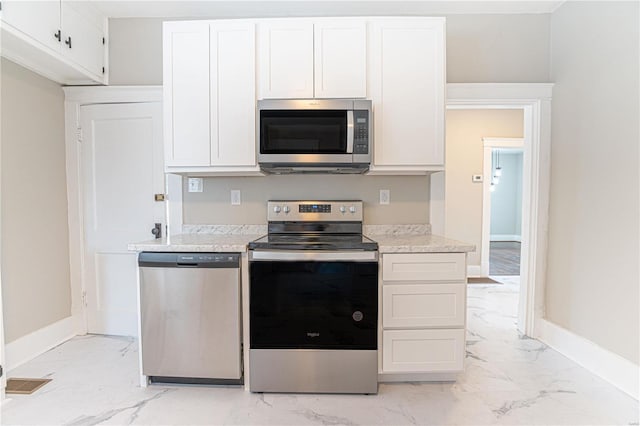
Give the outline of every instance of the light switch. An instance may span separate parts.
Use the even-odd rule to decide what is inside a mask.
[[[203,192],[203,178],[188,178],[188,192]]]
[[[241,203],[241,191],[239,190],[231,190],[231,205],[240,205]]]

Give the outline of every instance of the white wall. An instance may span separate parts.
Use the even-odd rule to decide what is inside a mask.
[[[483,183],[472,181],[472,174],[483,174],[484,147],[482,137],[523,138],[523,110],[508,110],[448,110],[446,128],[445,213],[445,236],[474,244],[477,250],[468,254],[468,265],[480,267],[480,249],[482,245],[482,215]]]
[[[549,82],[549,38],[550,14],[502,15],[488,15],[447,15],[447,82]],[[162,85],[162,18],[120,18],[109,20],[110,85]],[[370,16],[374,15],[407,16],[423,14],[420,2],[405,2],[402,6],[378,7],[374,4],[362,2],[360,6],[352,4],[349,15]],[[320,2],[317,13],[298,11],[297,16],[333,16],[345,14],[344,9],[336,4]],[[212,18],[257,17],[250,11],[243,11],[239,6],[237,12],[227,10]],[[295,17],[296,11],[292,9],[286,15]]]
[[[499,184],[495,186],[495,190],[491,194],[491,218],[490,227],[491,241],[495,238],[517,236],[516,241],[519,241],[521,234],[522,202],[522,167],[523,156],[522,152],[515,152],[508,150],[500,151],[499,163],[502,170],[502,174]],[[495,170],[495,163],[492,169]]]
[[[555,83],[553,104],[548,263],[546,297],[546,315],[547,319],[637,364],[639,355],[639,244],[640,238],[639,165],[639,92],[640,64],[639,43],[639,2],[566,2],[552,15],[552,79]]]
[[[2,289],[5,339],[8,343],[71,315],[69,271],[69,255],[65,158],[63,92],[59,85],[35,74],[3,58],[1,65],[1,144],[2,244],[1,253]]]
[[[204,182],[204,191],[200,193],[189,193],[184,186],[183,205],[184,223],[191,224],[266,224],[266,201],[272,199],[361,199],[365,202],[364,219],[365,224],[376,224],[429,223],[429,192],[430,182],[428,176],[371,176],[305,175],[279,176],[274,175],[263,177],[206,178]],[[230,189],[240,189],[242,203],[239,207],[230,205]],[[389,189],[391,202],[387,205],[379,205],[379,189]]]

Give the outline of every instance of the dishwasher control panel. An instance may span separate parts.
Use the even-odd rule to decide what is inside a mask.
[[[182,253],[150,252],[143,252],[139,254],[138,263],[140,267],[185,267],[208,268],[238,268],[240,263],[240,253],[208,253],[204,252],[198,253]]]

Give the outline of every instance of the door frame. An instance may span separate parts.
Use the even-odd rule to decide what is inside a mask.
[[[523,189],[523,199],[530,198],[530,204],[523,207],[523,219],[522,228],[523,234],[520,294],[518,312],[518,330],[526,336],[536,336],[536,329],[544,317],[545,305],[544,300],[547,245],[550,168],[551,116],[552,83],[449,83],[447,87],[447,109],[520,109],[524,111],[524,134],[525,144],[524,151],[531,164],[524,164],[523,170],[529,170],[529,185]],[[444,188],[445,172],[431,175],[431,193],[440,195],[431,204],[432,229],[444,230],[445,210]],[[435,225],[432,219],[437,219]]]
[[[490,193],[492,162],[491,156],[493,149],[498,148],[522,149],[524,146],[524,138],[495,138],[485,137],[483,140],[484,149],[483,150],[483,191],[482,214],[482,232],[481,263],[480,267],[481,271],[481,276],[488,277],[490,269],[490,249],[491,197]],[[522,188],[530,186],[531,173],[522,168]],[[523,206],[529,204],[530,200],[522,198],[521,202]],[[525,161],[523,152],[523,165]]]
[[[80,112],[82,106],[96,104],[139,103],[162,102],[162,86],[70,86],[62,88],[65,94],[65,137],[68,213],[70,272],[71,302],[71,312],[75,333],[81,335],[87,333],[87,315],[86,311],[84,269],[85,264],[84,224],[83,213],[84,209],[82,188],[83,188],[81,161],[80,141],[82,137],[80,125]]]

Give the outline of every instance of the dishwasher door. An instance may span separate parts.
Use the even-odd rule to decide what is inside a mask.
[[[240,281],[239,257],[238,253],[158,253],[144,252],[139,254],[140,280],[142,374],[148,376],[152,382],[213,383],[242,383],[241,346]]]

